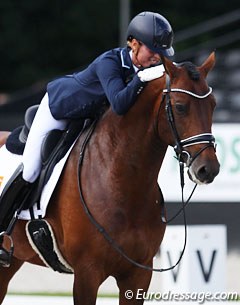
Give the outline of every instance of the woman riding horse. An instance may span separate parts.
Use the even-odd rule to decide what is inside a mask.
[[[166,224],[162,217],[165,213],[163,197],[157,182],[159,173],[168,145],[174,146],[179,160],[189,168],[189,174],[192,180],[200,184],[211,183],[219,171],[219,165],[215,152],[214,138],[211,133],[212,117],[215,105],[215,100],[211,90],[206,81],[206,76],[215,64],[215,57],[212,53],[207,60],[199,67],[186,63],[175,65],[168,59],[164,60],[165,72],[163,76],[148,83],[133,105],[125,115],[119,116],[109,108],[98,122],[90,139],[86,142],[86,137],[91,129],[84,131],[73,147],[56,188],[53,193],[43,221],[50,225],[58,251],[74,272],[73,296],[75,305],[95,305],[99,286],[110,276],[115,278],[120,291],[119,298],[119,305],[140,305],[144,303],[144,299],[138,296],[138,290],[143,295],[148,289],[151,280],[154,257],[158,251],[163,238]],[[11,264],[8,269],[0,266],[0,304],[5,297],[10,280],[25,262],[45,266],[44,262],[31,245],[26,234],[26,221],[18,219],[12,233],[12,238],[15,246]],[[131,300],[126,294],[129,290],[133,291]],[[173,193],[176,187],[169,180]],[[4,247],[9,246],[5,240]]]
[[[157,182],[158,176],[168,145],[174,146],[180,160],[188,166],[191,179],[200,184],[210,183],[218,173],[219,165],[215,152],[214,139],[211,133],[212,117],[215,104],[215,100],[206,81],[206,76],[215,63],[214,53],[199,68],[188,62],[177,65],[166,59],[164,64],[166,73],[161,77],[148,83],[136,102],[124,116],[116,115],[110,107],[97,124],[94,132],[88,142],[85,141],[88,130],[83,133],[74,146],[50,201],[44,220],[51,225],[58,251],[72,269],[74,274],[73,296],[75,305],[96,305],[97,293],[100,285],[110,276],[115,278],[120,291],[119,305],[131,304],[142,305],[145,300],[137,297],[139,289],[144,294],[147,290],[151,281],[153,260],[164,236],[165,224],[162,219],[164,212],[163,198]],[[0,304],[6,295],[9,282],[24,262],[46,266],[30,244],[26,235],[26,221],[19,219],[16,223],[12,236],[15,247],[10,268],[0,267]],[[125,293],[132,290],[132,300],[127,299]]]
[[[138,70],[153,65],[159,64],[160,60],[160,54],[167,56],[171,56],[175,53],[172,47],[173,36],[173,32],[170,24],[164,17],[157,13],[149,12],[142,12],[133,18],[128,27],[127,34],[128,47],[113,49],[101,55],[90,64],[87,69],[78,73],[60,78],[49,83],[47,87],[47,93],[44,97],[40,105],[31,128],[27,141],[23,156],[23,172],[14,179],[14,191],[10,186],[4,190],[0,200],[0,232],[6,230],[2,223],[4,220],[4,211],[10,209],[19,194],[26,194],[30,192],[32,183],[37,179],[41,170],[41,154],[40,154],[42,143],[46,135],[53,129],[65,129],[70,121],[74,119],[80,119],[97,116],[95,115],[106,103],[110,103],[113,111],[119,115],[125,115],[135,102],[138,96],[145,86],[146,82],[162,76],[163,72],[162,66],[157,66],[138,72]],[[3,238],[0,237],[0,264],[9,266],[11,257],[9,252],[2,247]]]

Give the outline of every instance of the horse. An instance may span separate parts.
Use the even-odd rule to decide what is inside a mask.
[[[218,174],[220,166],[215,151],[214,138],[211,133],[212,119],[216,101],[206,80],[207,75],[215,63],[215,54],[211,53],[201,66],[197,66],[190,62],[175,64],[167,58],[163,60],[165,71],[162,77],[147,83],[143,91],[139,94],[135,103],[124,116],[116,115],[109,107],[97,123],[95,129],[85,147],[80,169],[79,162],[87,130],[75,143],[58,183],[50,200],[45,219],[51,224],[59,250],[73,270],[74,276],[73,293],[74,305],[96,305],[98,287],[110,276],[115,277],[119,290],[119,304],[143,304],[144,300],[135,298],[127,299],[124,293],[130,289],[135,297],[138,289],[147,292],[152,276],[153,259],[159,248],[163,238],[166,226],[161,215],[165,215],[164,199],[157,181],[159,172],[168,146],[174,147],[181,162],[188,166],[189,178],[199,184],[211,183]],[[15,247],[10,268],[0,267],[0,304],[5,297],[10,280],[25,262],[42,266],[46,266],[30,245],[25,232],[26,221],[18,219],[12,234]],[[110,241],[105,238],[103,231],[111,237]],[[103,229],[97,228],[93,220]]]

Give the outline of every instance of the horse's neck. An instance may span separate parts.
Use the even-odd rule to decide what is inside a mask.
[[[135,208],[140,214],[145,210],[144,206],[149,199],[155,208],[155,200],[160,200],[159,189],[157,183],[158,174],[166,151],[167,145],[160,140],[155,126],[160,102],[156,103],[157,98],[144,100],[148,95],[141,94],[141,99],[137,100],[135,105],[123,116],[119,116],[115,114],[109,109],[98,123],[85,151],[81,169],[82,185],[83,189],[88,191],[89,197],[87,200],[89,204],[99,202],[102,211],[102,204],[103,200],[105,208],[114,203],[131,211],[131,216],[136,213]],[[71,155],[68,165],[69,173],[72,174],[71,170],[79,160],[79,155],[84,141],[84,137],[80,137]],[[141,205],[143,209],[138,208]]]
[[[155,180],[157,177],[166,151],[167,145],[161,142],[157,133],[156,119],[160,101],[156,102],[156,96],[159,92],[159,88],[154,96],[147,92],[138,99],[135,104],[125,116],[117,116],[109,110],[100,125],[96,139],[99,144],[101,151],[106,153],[101,157],[106,159],[106,163],[110,159],[116,160],[114,162],[120,165],[118,169],[113,162],[114,170],[118,170],[122,174],[126,173],[130,176],[134,175],[135,179],[142,179],[142,173],[145,173],[144,177],[145,181],[150,180]],[[152,91],[152,89],[148,87],[148,91]]]

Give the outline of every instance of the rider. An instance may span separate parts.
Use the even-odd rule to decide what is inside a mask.
[[[98,57],[83,71],[54,80],[47,85],[47,92],[42,101],[37,112],[30,130],[23,155],[23,170],[16,178],[11,185],[5,188],[0,199],[0,265],[9,265],[11,257],[10,253],[2,247],[3,237],[5,228],[2,223],[5,216],[4,211],[11,209],[15,200],[19,194],[28,193],[31,189],[31,185],[38,177],[40,173],[42,164],[41,161],[40,149],[43,141],[48,132],[54,129],[65,130],[69,122],[74,119],[92,118],[105,105],[106,101],[117,115],[124,115],[134,104],[138,96],[143,89],[147,81],[161,77],[164,69],[160,64],[160,54],[169,57],[174,55],[174,51],[172,47],[173,37],[173,32],[170,24],[162,15],[152,12],[142,12],[133,18],[130,23],[127,30],[127,47],[123,48],[115,48],[104,53]],[[10,192],[12,196],[8,196]],[[10,187],[14,184],[13,188]]]

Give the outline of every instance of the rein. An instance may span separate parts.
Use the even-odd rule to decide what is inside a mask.
[[[180,261],[183,255],[184,251],[181,254],[179,259],[175,265],[169,268],[165,269],[161,269],[153,268],[149,266],[141,264],[130,258],[121,248],[109,234],[105,229],[95,218],[92,214],[88,207],[83,194],[81,182],[81,171],[83,160],[85,150],[98,121],[96,120],[95,120],[90,127],[87,133],[81,148],[80,153],[78,164],[78,186],[80,198],[85,212],[88,217],[90,221],[95,227],[103,236],[116,251],[129,262],[134,265],[143,269],[150,271],[161,272],[170,270],[174,268],[175,268]],[[185,235],[185,246],[186,244],[186,233]],[[186,227],[185,225],[185,229],[186,231]]]
[[[202,152],[209,147],[215,147],[215,139],[212,134],[206,133],[198,135],[182,140],[180,140],[174,120],[170,96],[170,92],[179,92],[192,95],[197,98],[204,98],[211,94],[213,88],[210,88],[208,93],[202,96],[197,95],[189,91],[175,88],[171,89],[169,76],[166,73],[166,89],[163,90],[163,96],[160,105],[157,117],[158,118],[161,106],[166,97],[166,110],[167,118],[174,136],[175,142],[174,149],[176,153],[180,168],[180,177],[182,192],[182,207],[175,216],[168,220],[166,220],[164,215],[162,215],[162,219],[163,223],[168,223],[177,217],[183,211],[185,234],[183,249],[177,262],[172,266],[168,268],[153,268],[149,266],[141,264],[130,258],[108,233],[105,229],[95,218],[92,214],[87,205],[83,194],[81,180],[81,171],[83,160],[85,150],[98,121],[96,119],[90,127],[83,142],[80,153],[78,164],[78,185],[80,198],[85,212],[90,221],[116,251],[130,263],[136,266],[149,271],[162,272],[174,269],[180,262],[185,251],[187,239],[187,229],[185,207],[189,202],[196,188],[197,184],[195,186],[191,194],[185,203],[183,195],[184,181],[184,166],[183,155],[187,154],[187,160],[186,164],[188,168],[197,157]],[[204,147],[192,157],[191,157],[189,153],[182,148],[203,143],[207,143]]]

